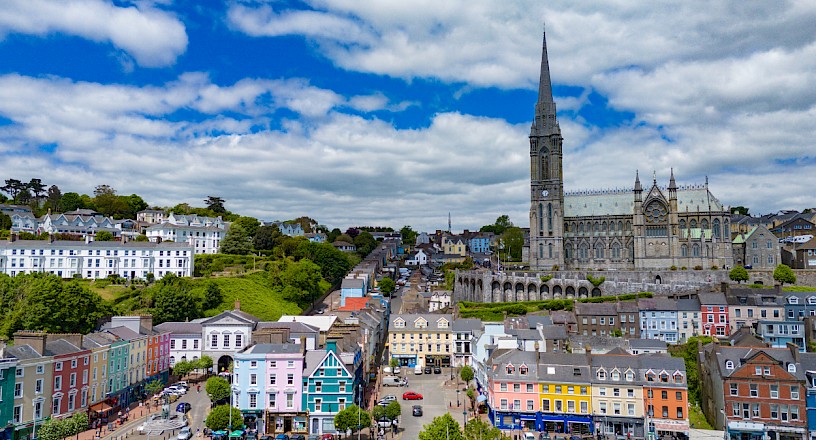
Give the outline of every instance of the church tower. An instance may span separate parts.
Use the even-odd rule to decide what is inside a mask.
[[[538,100],[535,107],[535,118],[530,131],[531,185],[530,233],[528,256],[531,269],[549,269],[556,265],[564,267],[563,229],[564,225],[563,212],[564,201],[562,169],[562,139],[559,125],[556,118],[556,107],[553,97],[549,68],[545,33],[543,43]]]

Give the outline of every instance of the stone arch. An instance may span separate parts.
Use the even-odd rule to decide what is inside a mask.
[[[532,301],[537,300],[537,291],[538,291],[537,287],[534,283],[530,283],[527,287],[527,300]]]
[[[496,303],[497,302],[502,302],[502,291],[500,283],[496,281],[494,281],[491,286],[492,302]]]
[[[559,285],[555,285],[552,290],[553,292],[553,298],[556,299],[560,299],[562,296],[562,287]]]
[[[708,229],[708,224],[709,226],[708,220],[704,218],[704,219],[701,220],[701,229]]]
[[[478,301],[482,301],[483,295],[483,283],[482,279],[478,279],[476,285],[476,291],[474,297],[474,299]]]
[[[579,222],[578,225],[578,233],[581,233],[581,235],[584,231],[584,224],[583,222]]]
[[[655,280],[655,284],[662,284],[662,279],[660,275],[656,275]]]
[[[601,232],[605,232],[604,233],[608,231],[607,224],[606,220],[605,222],[604,220],[601,225]]]
[[[233,358],[231,356],[227,355],[222,355],[218,360],[216,365],[217,367],[217,371],[220,372],[224,372],[228,371],[228,369],[229,365],[233,362]]]
[[[549,297],[549,286],[544,283],[540,285],[539,291],[540,299],[548,299]]]
[[[504,302],[513,301],[514,296],[513,295],[513,287],[511,282],[508,281],[504,283],[503,288],[503,293],[501,301]]]
[[[575,296],[575,290],[573,286],[567,286],[565,290],[565,294],[567,298],[574,298]]]
[[[602,293],[600,288],[596,287],[594,287],[591,292],[591,296],[594,297],[598,297],[602,296]]]
[[[582,286],[578,288],[578,294],[580,298],[587,298],[588,296],[588,290],[586,287]]]

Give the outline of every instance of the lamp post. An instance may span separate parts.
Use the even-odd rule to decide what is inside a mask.
[[[462,411],[463,417],[463,433],[467,422],[467,411],[463,409],[463,413]]]
[[[460,395],[460,391],[457,387],[456,391],[457,401],[457,406],[458,408],[460,404],[459,393]]]

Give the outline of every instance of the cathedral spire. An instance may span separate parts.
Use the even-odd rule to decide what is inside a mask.
[[[533,130],[538,130],[539,134],[549,134],[557,128],[556,113],[556,108],[552,92],[552,86],[549,69],[546,39],[546,32],[544,32],[543,38],[538,99],[535,109],[535,120]]]
[[[675,178],[673,172],[673,168],[671,168],[671,171],[669,185],[668,189],[677,189]]]
[[[636,170],[636,177],[634,189],[637,192],[642,191],[642,186],[639,177],[639,172],[640,171]]]

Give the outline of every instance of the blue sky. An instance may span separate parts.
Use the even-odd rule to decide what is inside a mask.
[[[329,226],[384,225],[430,230],[445,227],[450,211],[455,229],[477,228],[503,214],[526,227],[529,195],[527,139],[536,96],[543,24],[546,20],[550,65],[565,147],[564,170],[567,190],[631,187],[636,169],[665,181],[672,167],[680,184],[702,183],[708,175],[712,190],[726,205],[748,205],[754,213],[816,206],[811,190],[816,183],[814,132],[816,109],[816,4],[790,1],[744,7],[743,2],[683,2],[681,6],[636,2],[445,1],[338,0],[194,2],[190,1],[8,0],[0,14],[0,177],[27,180],[36,177],[65,191],[91,193],[95,185],[108,184],[123,194],[137,193],[157,207],[187,202],[198,206],[207,195],[223,196],[230,210],[268,220],[308,215]]]

